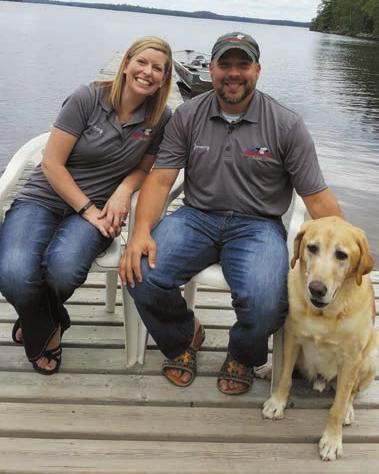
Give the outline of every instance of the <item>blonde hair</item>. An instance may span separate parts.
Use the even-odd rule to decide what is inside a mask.
[[[135,41],[126,52],[121,62],[115,77],[112,81],[96,81],[95,84],[103,86],[105,89],[104,91],[110,104],[117,113],[120,110],[122,93],[126,78],[124,71],[128,63],[134,56],[139,54],[145,50],[151,48],[164,53],[167,57],[164,70],[165,76],[163,85],[153,95],[146,98],[147,106],[147,117],[148,126],[152,128],[158,123],[165,109],[170,91],[171,87],[172,71],[172,53],[169,44],[165,41],[158,37],[150,36],[146,36]]]

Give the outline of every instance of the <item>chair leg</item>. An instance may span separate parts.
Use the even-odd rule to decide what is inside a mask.
[[[107,271],[106,274],[106,308],[105,306],[106,312],[114,313],[115,309],[116,297],[117,289],[118,275],[117,271]]]
[[[283,356],[284,329],[280,328],[274,333],[273,338],[273,342],[272,365],[271,390],[273,394],[278,385],[281,373]]]
[[[144,363],[146,350],[148,333],[146,328],[141,318],[139,318],[138,337],[138,349],[137,360],[139,364],[143,365]]]
[[[186,301],[187,305],[187,307],[193,311],[195,307],[195,300],[197,288],[197,284],[195,282],[191,281],[184,286],[184,297]]]
[[[126,348],[126,363],[127,367],[132,367],[137,363],[138,349],[139,318],[140,318],[133,299],[129,294],[126,288],[122,287],[122,292],[123,297],[124,319],[125,338]]]

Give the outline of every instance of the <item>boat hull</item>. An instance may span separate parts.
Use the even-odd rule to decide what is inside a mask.
[[[184,85],[192,95],[197,95],[212,89],[212,84],[209,72],[207,67],[203,67],[195,69],[189,64],[184,61],[174,57],[173,63],[175,71],[178,77],[178,81],[183,83]]]

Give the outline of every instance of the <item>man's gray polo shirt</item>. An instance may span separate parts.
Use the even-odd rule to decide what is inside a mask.
[[[257,91],[243,116],[236,122],[230,124],[221,116],[215,91],[211,91],[186,102],[177,108],[173,117],[167,126],[154,168],[185,168],[185,203],[203,211],[221,211],[232,210],[243,214],[273,217],[281,216],[288,208],[291,200],[293,188],[302,196],[311,195],[326,188],[318,162],[313,141],[301,118],[266,94]]]
[[[132,172],[146,154],[156,155],[163,135],[164,127],[171,115],[169,108],[165,111],[159,123],[152,129],[148,128],[145,118],[145,102],[136,110],[127,124],[122,125],[114,111],[105,98],[101,87],[92,84],[88,86],[81,86],[70,96],[64,102],[62,108],[55,122],[54,126],[79,138],[78,139],[66,163],[66,167],[81,190],[93,201],[98,205],[102,206],[125,177]],[[22,199],[31,199],[49,207],[67,211],[72,210],[52,188],[48,182],[39,165],[34,171],[24,187],[16,197]]]

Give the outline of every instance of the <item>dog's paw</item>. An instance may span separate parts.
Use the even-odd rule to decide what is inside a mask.
[[[319,450],[320,456],[323,461],[333,461],[342,456],[343,452],[342,443],[342,436],[331,436],[325,431],[322,436],[319,442]]]
[[[344,426],[348,426],[351,425],[354,421],[355,417],[353,405],[350,405],[347,410],[343,424]]]
[[[272,376],[272,366],[271,362],[267,362],[267,363],[262,365],[258,367],[254,367],[253,372],[254,370],[254,376],[261,379],[271,380]]]
[[[317,376],[313,383],[313,390],[319,391],[320,393],[324,391],[326,387],[327,383],[325,379],[323,377],[319,376]]]
[[[267,400],[264,403],[262,411],[263,418],[273,419],[274,420],[278,420],[284,418],[284,410],[287,402],[278,400],[274,395]]]

